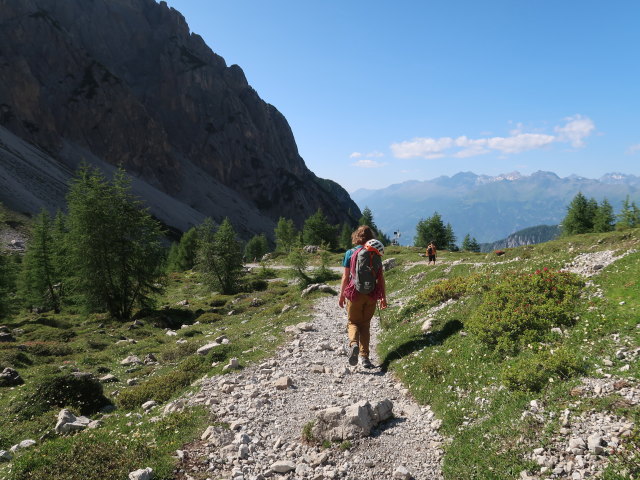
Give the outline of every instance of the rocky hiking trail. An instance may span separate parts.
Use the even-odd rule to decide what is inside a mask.
[[[258,365],[251,365],[237,373],[205,379],[201,385],[201,390],[189,399],[189,403],[208,406],[219,422],[229,423],[231,430],[212,427],[202,434],[202,439],[187,446],[180,455],[183,459],[175,478],[182,480],[230,478],[238,480],[257,480],[262,478],[301,479],[437,479],[441,478],[442,439],[437,431],[440,424],[428,406],[420,406],[411,399],[406,389],[388,373],[378,367],[368,370],[360,366],[350,367],[345,353],[346,335],[346,312],[338,308],[336,296],[318,299],[308,321],[288,329],[294,336],[273,358]],[[329,448],[304,440],[302,431],[311,432],[311,424],[322,411],[333,407],[325,417],[330,423],[331,411],[343,420],[350,417],[357,426],[334,425],[334,431],[342,431],[345,437],[363,435],[359,438],[333,442]],[[375,425],[378,413],[392,402],[392,417]],[[377,314],[372,322],[372,346],[376,346],[379,324]],[[373,365],[379,364],[375,351],[372,356]],[[345,413],[336,407],[349,407]]]
[[[441,423],[428,406],[420,406],[411,398],[407,389],[389,373],[378,367],[370,370],[348,366],[346,351],[346,312],[338,307],[335,295],[318,299],[306,321],[285,329],[293,336],[271,359],[230,374],[202,379],[199,392],[168,405],[165,412],[191,404],[209,407],[219,423],[208,428],[199,439],[177,453],[181,461],[176,473],[176,480],[232,479],[236,480],[285,479],[442,479],[443,438],[437,433]],[[566,409],[559,420],[562,428],[546,447],[532,445],[529,457],[541,466],[541,476],[525,471],[520,473],[520,479],[562,478],[581,479],[601,473],[607,462],[602,445],[614,446],[632,431],[633,423],[626,419],[591,411],[575,416]],[[630,405],[640,404],[640,390],[635,382],[624,380],[615,375],[604,374],[602,378],[581,378],[582,385],[571,390],[578,406],[582,399],[595,398],[614,392]],[[562,269],[582,275],[596,290],[595,296],[603,295],[593,279],[603,268],[637,250],[632,249],[617,255],[611,250],[578,255]],[[558,421],[557,415],[538,400],[534,400],[522,414],[544,424]],[[617,335],[618,357],[630,362],[640,354],[640,348],[630,348]],[[372,322],[372,362],[379,363],[375,350],[380,329],[378,311]],[[326,434],[329,430],[343,439],[328,444],[309,440],[308,435]],[[392,412],[388,419],[378,419],[391,404]],[[435,310],[448,306],[447,301]]]

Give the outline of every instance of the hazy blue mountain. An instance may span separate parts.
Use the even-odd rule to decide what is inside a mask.
[[[637,203],[640,199],[640,176],[617,173],[609,173],[598,179],[590,179],[574,175],[562,178],[551,172],[538,171],[530,175],[522,175],[517,172],[495,176],[477,175],[471,172],[462,172],[450,177],[444,176],[426,181],[409,181],[377,190],[358,190],[350,195],[361,208],[367,206],[372,210],[377,225],[388,234],[399,229],[402,233],[401,244],[411,244],[415,233],[415,227],[419,220],[429,217],[436,211],[441,214],[445,223],[451,223],[459,242],[468,233],[481,243],[487,243],[502,239],[519,230],[538,225],[555,225],[560,223],[566,214],[566,207],[579,191],[589,198],[594,197],[597,201],[607,198],[617,213],[624,198],[629,194]]]
[[[539,225],[517,231],[505,238],[491,243],[482,243],[480,246],[482,252],[489,252],[500,249],[543,243],[554,239],[560,235],[562,228],[558,225]]]

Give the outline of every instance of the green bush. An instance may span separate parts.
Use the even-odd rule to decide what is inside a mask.
[[[477,336],[479,340],[501,354],[515,354],[522,346],[542,340],[552,327],[571,325],[577,311],[580,288],[584,285],[577,275],[566,272],[554,272],[545,268],[532,274],[517,274],[507,275],[485,294],[479,307],[474,310],[465,324],[468,330]]]
[[[431,379],[435,379],[443,377],[447,372],[448,369],[444,366],[441,359],[433,357],[428,357],[423,361],[421,368],[422,373],[427,377]]]
[[[260,291],[265,291],[268,287],[268,283],[266,280],[257,278],[246,281],[244,285],[243,291],[247,292]]]
[[[180,389],[189,385],[209,370],[208,366],[215,356],[209,355],[205,356],[192,356],[180,364],[176,370],[160,375],[151,378],[142,384],[131,387],[121,392],[118,398],[118,402],[123,408],[130,409],[138,408],[146,401],[153,400],[160,403],[168,400],[174,396]],[[227,352],[217,352],[217,358],[223,356]]]
[[[565,380],[585,371],[584,366],[580,360],[563,347],[555,351],[545,350],[535,353],[525,354],[503,368],[502,373],[503,382],[510,389],[537,392],[544,388],[549,382],[550,377],[556,380]]]
[[[74,354],[74,349],[69,344],[54,342],[29,342],[27,345],[27,352],[36,356],[56,356],[60,357]]]
[[[102,384],[95,378],[91,376],[82,376],[78,377],[67,374],[54,374],[41,377],[34,391],[26,395],[23,401],[18,401],[13,410],[23,418],[40,415],[56,407],[70,407],[84,414],[94,413],[111,402],[104,396]]]
[[[76,332],[70,329],[63,329],[44,325],[38,327],[32,331],[28,331],[28,338],[33,341],[52,342],[67,342],[77,336]]]
[[[229,296],[217,295],[212,298],[212,300],[208,304],[212,307],[222,307],[226,305],[229,300]]]
[[[418,295],[418,299],[429,306],[434,306],[452,299],[458,299],[467,294],[481,291],[486,288],[486,277],[479,274],[471,274],[473,275],[454,277],[449,279],[445,279],[433,285],[428,287]]]
[[[14,348],[6,348],[0,349],[0,371],[8,367],[13,368],[17,368],[32,365],[32,361],[26,353],[21,350],[17,348],[13,347]]]
[[[218,313],[209,312],[205,312],[196,319],[196,320],[202,324],[209,324],[217,322],[223,319],[222,315]]]
[[[53,317],[40,317],[34,322],[38,324],[44,325],[55,328],[69,329],[72,327],[70,322]]]

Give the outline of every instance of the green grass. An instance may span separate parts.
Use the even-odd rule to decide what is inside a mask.
[[[440,252],[437,265],[427,265],[421,248],[389,247],[384,258],[395,258],[399,266],[385,274],[391,307],[381,313],[383,330],[378,347],[383,368],[391,370],[405,383],[418,403],[429,404],[442,422],[441,432],[449,439],[445,444],[444,472],[447,479],[516,479],[522,470],[538,471],[524,455],[549,441],[558,430],[558,422],[540,423],[522,415],[532,398],[544,403],[547,412],[560,412],[567,408],[578,414],[592,409],[639,420],[637,410],[612,397],[577,400],[569,394],[583,373],[594,378],[609,374],[637,380],[640,376],[638,361],[627,372],[619,372],[623,363],[613,355],[620,345],[632,347],[640,345],[640,331],[637,327],[640,302],[640,253],[631,254],[603,270],[594,280],[595,284],[580,291],[591,294],[577,305],[566,303],[558,313],[572,319],[562,323],[563,336],[546,332],[507,354],[495,350],[469,327],[469,320],[501,280],[545,269],[558,270],[579,254],[613,249],[618,254],[640,245],[640,231],[635,230],[561,238],[546,244],[507,249],[505,255]],[[35,448],[19,454],[11,464],[0,464],[0,478],[27,479],[125,478],[129,471],[150,465],[159,479],[171,478],[174,451],[198,436],[213,420],[202,409],[174,415],[153,424],[139,406],[148,399],[164,404],[189,391],[193,382],[202,376],[220,374],[230,357],[239,357],[242,367],[269,357],[284,340],[284,327],[302,321],[319,292],[300,299],[300,288],[272,278],[287,273],[270,267],[282,258],[255,270],[255,278],[269,279],[267,290],[224,296],[208,290],[193,271],[169,276],[166,292],[155,309],[137,313],[144,326],[132,329],[101,314],[85,315],[70,311],[42,314],[18,313],[2,323],[21,330],[19,342],[0,344],[0,365],[18,369],[26,385],[0,390],[0,450],[27,438],[39,439],[53,428],[59,407],[20,410],[16,406],[33,401],[36,389],[54,372],[61,375],[77,369],[101,376],[110,372],[120,380],[104,386],[104,395],[119,408],[111,414],[90,413],[104,422],[103,427],[68,437],[51,436]],[[152,352],[160,362],[156,365],[123,366],[119,362],[128,355],[144,356]],[[195,354],[196,349],[224,334],[231,342],[205,356]],[[606,478],[614,480],[625,464],[614,456]],[[434,319],[430,333],[422,334],[421,325],[428,316]],[[328,265],[340,265],[342,253],[332,253]],[[436,312],[429,311],[448,299],[452,304]],[[281,315],[285,304],[300,306]],[[592,295],[598,287],[604,292],[604,299]],[[311,265],[320,266],[319,256],[311,256]],[[136,378],[139,384],[128,387],[127,380]],[[603,366],[604,357],[614,362],[610,367]],[[165,335],[168,328],[177,331],[177,336]],[[335,447],[349,449],[352,445],[342,444]],[[134,420],[125,414],[142,415]],[[310,435],[310,426],[301,435]]]
[[[21,312],[1,323],[12,329],[21,329],[16,342],[0,344],[0,367],[17,368],[26,385],[0,390],[0,449],[6,449],[27,438],[51,437],[35,449],[18,454],[12,464],[0,464],[0,478],[17,479],[81,479],[127,478],[128,472],[149,465],[156,471],[156,478],[170,478],[175,461],[171,456],[175,450],[198,436],[212,420],[202,413],[176,415],[159,423],[150,423],[146,413],[133,423],[126,413],[141,414],[141,404],[148,400],[154,400],[162,405],[193,389],[192,383],[203,376],[220,374],[231,357],[239,357],[242,367],[270,356],[285,339],[284,327],[301,321],[309,312],[310,305],[322,294],[318,292],[301,299],[299,289],[279,280],[269,281],[266,290],[226,296],[209,291],[200,281],[198,273],[170,274],[166,294],[159,300],[157,309],[138,312],[136,317],[144,326],[130,329],[130,322],[121,323],[101,314],[83,315],[70,312],[37,314]],[[63,375],[75,370],[93,373],[97,378],[109,372],[119,378],[117,383],[104,384],[104,394],[118,409],[108,416],[91,410],[90,418],[103,420],[104,427],[63,438],[46,433],[53,429],[58,411],[65,405],[80,414],[73,398],[59,400],[49,389],[39,396],[33,396],[51,375]],[[119,361],[132,354],[142,358],[152,352],[159,361],[156,365],[122,366]],[[203,357],[194,351],[223,334],[231,341]],[[281,314],[284,304],[298,304],[297,309]],[[54,398],[55,405],[40,402],[41,396]],[[175,329],[177,336],[166,336],[166,329]],[[138,385],[128,386],[127,380],[136,378]],[[177,305],[186,298],[188,305]]]
[[[384,367],[394,371],[408,387],[418,402],[428,404],[442,421],[442,433],[452,440],[445,449],[444,472],[446,479],[490,479],[517,478],[522,470],[537,471],[538,467],[526,459],[525,455],[548,440],[558,427],[557,422],[541,424],[521,416],[533,398],[545,403],[547,411],[602,409],[617,415],[631,415],[622,402],[577,402],[569,393],[581,374],[599,377],[606,373],[635,379],[639,378],[638,361],[626,373],[618,370],[624,364],[615,358],[616,343],[611,335],[618,334],[622,344],[631,347],[640,345],[640,331],[637,327],[640,297],[640,253],[631,254],[608,267],[593,280],[604,291],[604,298],[583,299],[577,304],[573,302],[557,303],[562,308],[554,312],[562,321],[566,336],[553,334],[542,327],[545,322],[531,322],[527,324],[545,330],[506,357],[467,328],[470,319],[501,280],[531,274],[543,269],[558,270],[579,254],[612,249],[618,254],[640,245],[640,230],[574,236],[539,245],[507,249],[505,255],[441,252],[436,265],[410,265],[423,259],[409,249],[397,256],[401,267],[387,273],[386,277],[393,306],[382,313],[383,332],[378,349]],[[453,304],[433,314],[428,313],[430,308],[449,299],[455,299]],[[433,317],[433,327],[427,335],[421,332],[421,325],[427,317]],[[613,361],[613,367],[603,367],[602,360],[606,357]],[[494,321],[508,315],[517,322],[518,316],[506,311]],[[594,292],[594,287],[582,287],[581,293]],[[615,470],[615,457],[611,469]]]

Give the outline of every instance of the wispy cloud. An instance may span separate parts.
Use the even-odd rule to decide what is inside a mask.
[[[360,158],[364,157],[369,158],[379,158],[384,157],[384,153],[377,151],[373,151],[366,154],[364,154],[360,152],[354,152],[349,155],[349,158]]]
[[[626,150],[626,154],[631,155],[633,155],[639,152],[640,152],[640,143],[632,145]]]
[[[391,150],[396,158],[421,158],[430,159],[448,156],[456,158],[466,158],[486,154],[495,151],[505,154],[515,154],[546,147],[556,142],[561,143],[568,143],[575,148],[585,147],[584,140],[594,132],[595,126],[591,119],[580,114],[565,118],[565,124],[554,128],[555,135],[540,133],[526,133],[522,124],[517,124],[515,129],[511,130],[509,136],[503,137],[498,136],[483,138],[472,139],[465,136],[432,138],[416,138],[412,140],[391,144]]]
[[[558,141],[563,142],[569,142],[575,148],[580,148],[584,146],[584,139],[590,135],[595,130],[595,126],[592,120],[578,114],[574,116],[565,118],[567,122],[564,126],[555,127],[555,130],[558,135]]]
[[[384,166],[388,164],[387,163],[374,161],[375,160],[365,159],[361,159],[352,164],[352,166],[355,166],[361,168],[379,168]]]

